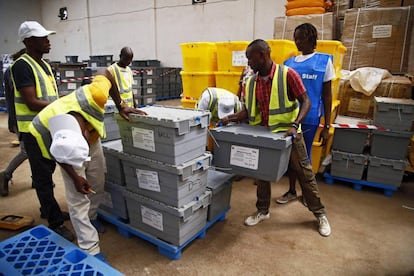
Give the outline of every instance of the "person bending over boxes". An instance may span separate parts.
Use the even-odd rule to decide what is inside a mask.
[[[101,144],[100,137],[104,137],[104,106],[107,101],[109,93],[115,102],[120,115],[129,122],[128,113],[145,114],[147,113],[127,106],[125,102],[121,100],[115,81],[107,69],[100,69],[91,84],[84,85],[71,93],[57,100],[50,104],[37,114],[29,126],[30,133],[35,137],[39,150],[44,158],[57,161],[60,165],[65,186],[66,199],[71,220],[76,233],[79,247],[91,254],[105,261],[105,257],[100,252],[98,231],[102,232],[102,226],[97,219],[97,210],[104,191],[104,175],[105,161]]]

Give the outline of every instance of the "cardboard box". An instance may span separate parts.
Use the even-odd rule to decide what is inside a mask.
[[[410,6],[414,5],[414,0],[403,0],[402,6],[409,6],[412,5]]]
[[[402,0],[354,0],[353,3],[353,8],[365,8],[384,7],[400,7],[402,4]]]
[[[286,39],[293,40],[293,36],[294,30],[297,26],[303,23],[310,23],[314,25],[318,31],[318,39],[323,40],[332,40],[334,37],[334,17],[332,12],[321,14],[304,15],[290,16],[285,16],[275,17],[274,22],[274,30],[273,39]]]
[[[349,70],[354,70],[361,67],[374,67],[386,69],[392,73],[397,73],[406,72],[408,68],[409,45],[411,37],[414,14],[414,7],[395,7],[391,8],[372,8],[350,9],[346,11],[344,23],[344,27],[341,40],[344,45],[348,50],[345,54],[343,68]]]
[[[336,1],[335,2],[335,7],[334,11],[337,18],[342,19],[343,19],[345,15],[345,11],[350,8],[351,8],[351,1],[349,0],[338,0]]]
[[[374,97],[388,97],[410,99],[411,97],[411,82],[408,77],[395,76],[382,80],[376,90],[370,97],[360,92],[353,90],[348,80],[341,80],[338,97],[341,103],[339,107],[338,115],[342,115],[366,119],[373,119],[375,106]]]

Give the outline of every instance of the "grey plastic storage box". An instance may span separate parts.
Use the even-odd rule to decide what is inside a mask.
[[[128,214],[125,196],[124,194],[126,190],[125,186],[121,186],[110,182],[105,180],[105,184],[104,191],[105,189],[104,197],[99,207],[109,213],[117,217],[127,220],[128,218]]]
[[[406,161],[402,160],[396,160],[381,158],[370,156],[369,158],[369,162],[367,174],[367,181],[377,183],[399,187],[401,184],[407,163]]]
[[[101,141],[109,141],[116,140],[121,138],[120,132],[117,121],[115,120],[114,115],[116,113],[105,113],[104,116],[104,124],[106,135],[106,137]]]
[[[410,132],[397,131],[393,131],[373,130],[371,138],[371,150],[370,152],[372,156],[383,158],[399,160],[405,159],[407,157],[408,147],[411,138],[413,134]]]
[[[342,177],[351,179],[360,180],[363,178],[363,174],[367,163],[368,157],[367,155],[350,153],[346,152],[343,152],[332,150],[332,154],[331,175],[333,176]]]
[[[126,185],[128,190],[174,207],[180,207],[194,200],[206,191],[207,181],[207,171],[210,166],[212,157],[211,153],[205,153],[197,158],[179,165],[173,165],[141,157],[123,153],[121,157],[126,181]]]
[[[284,133],[272,133],[267,127],[257,126],[251,126],[244,123],[239,125],[230,125],[211,129],[211,133],[217,143],[214,143],[214,166],[218,169],[227,172],[269,181],[278,181],[287,170],[290,154],[292,141],[290,137],[283,138]]]
[[[211,203],[208,208],[207,220],[210,221],[216,218],[224,212],[230,208],[230,203],[232,187],[232,179],[234,175],[214,170],[209,168],[207,178],[207,187],[212,193]]]
[[[131,192],[127,191],[125,193],[130,221],[131,226],[137,229],[164,241],[177,246],[184,244],[205,227],[207,220],[207,210],[211,200],[211,192],[207,191],[197,200],[190,203],[180,208],[172,207],[159,202]]]
[[[119,125],[120,129],[124,152],[171,164],[180,164],[191,160],[200,156],[205,152],[207,140],[207,131],[210,121],[210,112],[206,111],[198,111],[175,107],[167,107],[154,105],[141,108],[139,109],[146,112],[149,115],[130,114],[131,123],[127,122],[118,115],[115,115]]]
[[[118,111],[112,99],[108,99],[108,100],[104,107],[105,112],[104,115],[104,125],[106,134],[106,138],[102,139],[103,142],[108,141],[116,140],[121,138],[119,129],[118,124],[114,117],[114,114],[118,112]]]
[[[414,117],[414,100],[410,99],[389,98],[385,97],[375,97],[374,119],[374,123],[379,126],[389,129],[397,131],[410,131]]]
[[[366,145],[368,144],[368,138],[370,133],[370,129],[346,128],[335,128],[334,136],[333,140],[332,149],[334,150],[352,153],[362,154]],[[357,125],[361,124],[366,125],[370,124],[370,121],[358,118],[345,116],[337,116],[335,123],[338,124],[353,125]]]
[[[105,157],[106,164],[106,168],[105,179],[113,183],[118,185],[125,186],[125,180],[124,173],[121,160],[120,155],[122,151],[122,143],[120,139],[106,142],[102,143],[103,152]]]

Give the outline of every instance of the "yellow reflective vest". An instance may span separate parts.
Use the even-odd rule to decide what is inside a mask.
[[[31,67],[35,79],[36,91],[36,97],[40,100],[52,102],[58,98],[57,85],[50,65],[43,60],[42,61],[50,74],[49,76],[40,65],[31,57],[26,53],[21,56],[18,60],[23,60]],[[29,132],[29,125],[38,112],[30,110],[24,101],[20,93],[17,89],[13,78],[14,91],[15,99],[15,106],[17,123],[19,132]],[[10,69],[13,70],[13,65]]]
[[[88,85],[79,88],[66,96],[59,99],[45,107],[33,120],[29,127],[31,134],[35,137],[43,155],[44,158],[52,159],[50,152],[49,152],[52,140],[51,134],[50,134],[48,122],[50,118],[56,115],[69,113],[70,112],[76,112],[82,115],[85,120],[98,132],[101,137],[105,137],[104,118],[104,110],[95,103],[89,90]]]
[[[287,90],[287,73],[289,68],[286,66],[276,64],[276,68],[272,83],[269,108],[269,118],[268,122],[270,130],[273,132],[278,132],[287,131],[295,120],[299,112],[299,105],[297,100],[291,101],[289,100]],[[261,112],[256,101],[256,75],[254,75],[248,79],[246,83],[246,94],[245,103],[248,114],[249,124],[254,125],[260,125],[262,118]],[[300,132],[300,127],[297,131]]]
[[[222,88],[209,87],[211,88],[207,88],[207,90],[210,96],[209,99],[210,99],[209,103],[207,107],[208,109],[211,113],[212,119],[210,119],[214,122],[216,122],[219,120],[218,115],[218,103],[220,98],[225,94],[232,94],[234,99],[234,113],[236,113],[240,111],[240,107],[241,107],[239,98],[234,94],[229,91]],[[197,107],[195,108],[198,108],[198,104],[197,102]]]
[[[133,97],[132,87],[133,81],[133,77],[132,70],[128,66],[125,68],[120,67],[116,62],[109,67],[109,70],[113,76],[115,80],[119,90],[121,99],[125,101],[129,107],[133,107],[134,106]]]

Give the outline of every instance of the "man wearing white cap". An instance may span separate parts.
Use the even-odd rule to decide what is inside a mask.
[[[121,99],[115,80],[107,69],[101,69],[94,78],[91,84],[84,85],[71,93],[57,100],[46,107],[35,117],[29,127],[30,132],[36,139],[39,151],[44,159],[57,161],[61,167],[62,174],[65,185],[66,198],[71,220],[76,233],[79,247],[91,254],[105,260],[100,251],[98,233],[91,221],[96,219],[97,215],[96,211],[104,191],[104,177],[105,161],[101,144],[100,137],[105,137],[104,118],[104,107],[109,95],[115,101],[120,114],[124,119],[129,120],[127,113],[145,114],[145,112],[127,106]]]
[[[15,102],[15,107],[18,130],[20,134],[20,140],[24,143],[30,164],[34,186],[41,206],[41,216],[47,219],[50,228],[70,241],[74,239],[73,235],[63,224],[65,219],[70,219],[68,215],[62,212],[54,196],[52,175],[55,168],[55,161],[44,159],[38,149],[36,141],[29,131],[29,124],[39,111],[58,98],[57,85],[50,66],[47,62],[43,60],[43,54],[49,53],[51,47],[48,35],[56,33],[53,31],[47,30],[36,21],[25,21],[20,26],[18,32],[19,40],[26,46],[26,53],[16,60],[11,67],[12,78],[14,86]]]
[[[211,121],[216,122],[221,119],[231,114],[233,114],[241,110],[242,105],[239,99],[236,95],[229,91],[221,88],[210,87],[204,90],[199,101],[198,102],[196,108],[199,110],[209,110],[211,113]]]

